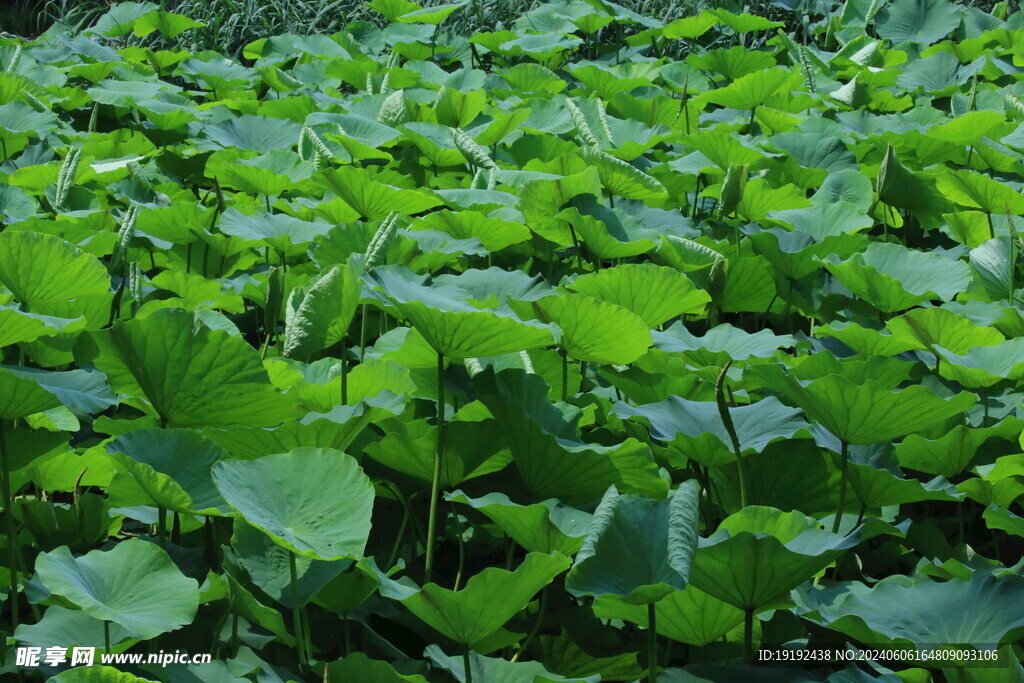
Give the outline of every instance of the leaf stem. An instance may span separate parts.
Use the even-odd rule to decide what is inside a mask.
[[[724,388],[724,381],[733,360],[729,360],[723,367],[716,382],[715,390],[716,402],[721,420],[730,438],[737,465],[739,480],[740,504],[741,509],[748,506],[748,476],[745,463],[743,460],[741,446],[726,402]]]
[[[838,505],[832,528],[832,533],[838,533],[841,522],[846,500],[848,452],[849,445],[845,440],[841,440],[841,455],[840,471],[841,473],[839,498]]]
[[[744,646],[743,653],[744,663],[749,666],[752,663],[753,655],[753,626],[754,608],[746,608],[744,611]]]
[[[657,661],[658,655],[657,643],[656,614],[655,603],[648,603],[648,683],[656,683],[658,674],[658,665]]]
[[[445,425],[445,396],[444,373],[444,356],[438,351],[437,359],[438,402],[437,407],[437,436],[432,480],[427,533],[424,583],[429,583],[432,577],[434,558],[437,517],[437,510],[439,502],[441,472],[444,449]]]
[[[293,621],[293,625],[299,656],[301,666],[305,666],[307,662],[306,657],[302,625],[299,605],[297,585],[297,571],[296,556],[294,552],[289,551],[289,560],[290,588],[292,605]]]
[[[466,683],[472,683],[472,670],[470,656],[471,649],[467,644],[463,651],[463,659],[465,674],[465,679]]]

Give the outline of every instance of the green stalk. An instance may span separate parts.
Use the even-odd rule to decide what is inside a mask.
[[[166,510],[162,507],[158,507],[158,517],[157,524],[158,538],[160,546],[163,549],[166,545]]]
[[[511,659],[512,663],[516,661],[526,652],[528,647],[539,631],[542,625],[547,609],[547,600],[548,596],[546,585],[541,591],[539,601],[537,618],[531,630],[527,636],[519,650]]]
[[[656,614],[655,603],[648,603],[648,683],[656,683],[658,674],[657,653],[657,645]]]
[[[848,444],[845,440],[841,440],[841,471],[840,492],[837,512],[832,527],[832,533],[838,533],[846,500],[848,451]]]
[[[360,354],[359,359],[361,364],[364,359],[365,346],[366,342],[366,322],[367,304],[363,303],[361,306],[360,338]]]
[[[19,603],[18,590],[19,584],[17,554],[17,534],[14,523],[13,512],[13,499],[10,482],[10,466],[6,446],[6,436],[4,430],[4,423],[0,419],[0,470],[4,508],[4,513],[8,550],[8,564],[10,571],[10,599],[12,631],[16,629],[19,623]]]
[[[465,679],[466,683],[472,683],[472,671],[470,657],[470,649],[467,644],[463,652],[463,658],[465,673]]]
[[[438,390],[437,417],[437,434],[428,522],[424,581],[425,585],[431,581],[433,568],[438,505],[440,494],[440,481],[444,448],[445,426],[445,396],[444,373],[444,355],[438,352],[437,370]]]
[[[568,368],[567,353],[564,348],[560,348],[562,376],[561,399],[563,402],[567,402],[568,398]]]
[[[104,633],[104,653],[110,653],[111,651],[110,639],[109,624],[110,622],[106,620],[103,621]]]
[[[724,380],[732,361],[730,360],[724,366],[717,380],[715,390],[716,402],[720,417],[729,436],[736,460],[739,478],[740,508],[748,507],[748,474],[746,468],[746,464],[743,459],[739,440],[726,402],[724,390]]]
[[[305,666],[307,662],[304,644],[304,639],[299,604],[297,586],[297,575],[296,556],[294,552],[289,552],[290,589],[291,593],[294,631],[298,649],[300,661],[300,665]]]
[[[744,610],[744,648],[743,653],[744,663],[748,665],[752,664],[753,654],[753,620],[754,612],[753,608],[748,608]]]

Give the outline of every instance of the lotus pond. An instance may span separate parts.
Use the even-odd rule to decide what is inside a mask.
[[[379,22],[353,22],[334,35],[265,37],[247,45],[238,59],[188,48],[196,22],[148,3],[116,3],[88,29],[0,39],[0,443],[4,529],[0,541],[4,680],[220,682],[866,681],[1023,681],[1024,328],[1018,223],[1024,213],[1024,13],[924,0],[781,3],[770,12],[717,8],[680,18],[643,16],[604,0],[544,2],[493,31],[460,36],[444,24],[475,6],[372,0]],[[824,653],[863,647],[916,654],[950,644],[999,653],[999,662],[810,659],[770,667],[759,650]],[[207,665],[101,664],[100,654],[210,653]],[[46,656],[73,646],[96,649],[92,667]]]

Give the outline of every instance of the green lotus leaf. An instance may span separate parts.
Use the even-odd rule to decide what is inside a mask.
[[[779,221],[789,226],[794,230],[808,235],[819,242],[828,237],[857,232],[872,227],[874,221],[854,205],[844,201],[803,208],[769,212],[767,217],[772,220]]]
[[[636,418],[649,426],[651,436],[661,441],[669,443],[672,450],[705,466],[716,466],[735,461],[731,438],[721,418],[718,407],[713,401],[691,401],[671,395],[666,401],[633,407],[621,402],[614,404],[614,413],[624,419]],[[748,405],[728,409],[740,446],[740,453],[759,452],[772,442],[781,439],[788,439],[811,427],[800,416],[800,410],[785,406],[772,396]]]
[[[79,609],[71,609],[58,605],[52,605],[47,607],[40,621],[34,624],[21,624],[16,631],[14,636],[21,647],[92,647],[101,648],[105,647],[104,622]],[[115,622],[109,626],[111,652],[121,652],[132,646],[136,641],[126,629]]]
[[[295,592],[297,603],[293,601],[290,571],[290,550],[276,543],[259,529],[239,518],[235,518],[231,547],[235,554],[234,560],[249,576],[260,589],[286,607],[306,606],[315,594],[351,565],[351,561],[325,561],[303,556],[295,557],[296,573]]]
[[[864,379],[860,383],[832,373],[816,379],[801,380],[779,364],[750,366],[745,372],[781,394],[785,400],[802,408],[807,415],[824,426],[838,438],[849,444],[868,444],[887,441],[915,432],[948,419],[968,409],[977,398],[973,393],[961,392],[943,400],[923,385],[914,385],[902,390],[890,390],[874,379]]]
[[[920,89],[936,95],[953,92],[966,83],[977,73],[983,62],[982,58],[977,59],[971,64],[962,64],[958,58],[947,52],[938,52],[927,57],[915,60],[902,69],[896,80],[897,85],[909,91]]]
[[[953,501],[959,498],[955,489],[944,478],[939,477],[927,482],[910,479],[904,477],[890,449],[883,447],[855,447],[850,450],[847,474],[851,489],[864,508],[878,508],[890,505],[897,505],[925,500],[936,500]]]
[[[58,118],[50,111],[39,112],[23,102],[18,101],[0,104],[0,138],[7,140],[12,140],[24,135],[31,134],[41,137],[55,127]]]
[[[234,188],[252,195],[280,195],[292,188],[301,180],[310,177],[313,171],[312,164],[302,161],[297,154],[289,150],[276,150],[256,156],[231,149],[214,152],[207,161],[204,172],[207,177],[216,178],[220,186]]]
[[[583,543],[592,515],[577,509],[563,505],[556,499],[548,499],[531,505],[520,505],[513,502],[505,494],[494,492],[478,498],[471,498],[459,489],[445,495],[446,500],[463,503],[479,510],[501,528],[512,539],[527,551],[549,554],[557,552],[567,556],[573,556]]]
[[[530,231],[520,223],[489,217],[475,211],[451,211],[446,209],[433,212],[415,220],[409,228],[413,230],[430,229],[443,231],[459,239],[477,238],[489,252],[496,252],[529,239]]]
[[[33,380],[43,389],[53,394],[60,403],[66,407],[76,416],[85,417],[102,411],[118,403],[101,373],[82,369],[59,372],[46,371],[37,369],[11,366],[0,366],[8,373],[20,378]]]
[[[288,420],[271,429],[237,426],[224,429],[204,429],[203,433],[216,441],[233,456],[249,459],[285,452],[302,447],[312,447],[345,450],[368,425],[402,413],[405,406],[405,399],[386,390],[356,406],[338,405],[325,413],[311,412],[300,420]]]
[[[933,348],[945,362],[941,364],[939,372],[943,376],[958,382],[965,387],[975,388],[988,387],[1004,379],[1018,380],[1024,377],[1024,338],[1019,337],[990,346],[980,346],[971,348],[961,355],[937,345]]]
[[[1006,215],[1024,215],[1024,197],[1007,186],[988,177],[971,171],[946,171],[937,177],[936,186],[948,199],[961,205],[979,209],[986,213]]]
[[[285,330],[282,353],[290,357],[305,357],[329,347],[345,337],[356,313],[360,297],[359,268],[351,261],[347,264],[334,266],[314,278],[305,287],[293,289],[286,306]]]
[[[369,172],[353,167],[347,166],[318,172],[313,178],[314,185],[334,194],[354,209],[366,220],[376,220],[384,218],[394,211],[406,215],[422,212],[441,204],[440,199],[423,190],[414,190],[400,189],[375,180]]]
[[[462,682],[484,680],[499,683],[596,683],[602,678],[597,674],[584,677],[564,676],[550,672],[541,662],[536,661],[520,662],[482,656],[475,652],[469,652],[468,657],[470,671],[466,671],[466,657],[450,657],[444,653],[438,645],[429,645],[423,653],[439,668],[449,671],[456,681]]]
[[[525,559],[514,572],[492,567],[485,569],[469,579],[461,590],[453,591],[429,582],[421,588],[407,578],[393,580],[384,575],[375,565],[370,565],[367,570],[377,574],[380,581],[379,591],[382,596],[400,602],[418,618],[432,628],[447,637],[470,648],[498,630],[510,619],[526,607],[536,593],[569,567],[570,559],[560,554],[528,553]]]
[[[665,189],[659,181],[626,162],[619,159],[595,147],[587,147],[582,150],[581,155],[588,165],[597,170],[602,185],[613,195],[628,199],[647,200],[653,200],[664,196]]]
[[[698,366],[724,366],[729,360],[744,361],[753,358],[771,358],[781,348],[792,347],[795,343],[795,338],[790,335],[775,335],[769,330],[760,330],[755,333],[750,333],[726,323],[721,324],[707,331],[702,338],[690,333],[682,322],[677,322],[664,331],[651,332],[655,346],[665,352],[682,354],[687,361]]]
[[[711,71],[720,74],[731,82],[752,72],[766,70],[777,65],[774,56],[766,52],[748,50],[743,46],[737,45],[730,48],[722,48],[711,50],[699,55],[695,54],[691,55],[687,58],[687,64],[703,71]],[[676,32],[670,28],[681,21],[688,21],[684,19],[665,26],[663,35]],[[714,21],[712,16],[704,14],[689,19],[701,18],[707,21]]]
[[[972,147],[976,145],[991,132],[1004,123],[1005,119],[1001,112],[987,111],[971,111],[948,122],[931,128],[928,132],[928,136],[966,147]]]
[[[463,165],[467,160],[454,141],[452,127],[435,123],[411,122],[403,125],[398,128],[404,133],[406,138],[415,143],[430,164],[440,167]]]
[[[877,356],[893,356],[914,348],[919,342],[915,339],[904,337],[895,337],[889,333],[861,326],[856,323],[841,321],[834,321],[829,324],[815,328],[815,336],[822,337],[830,337],[838,340],[857,354],[864,357]],[[914,309],[918,310],[932,310],[930,309]]]
[[[891,145],[887,150],[880,167],[877,184],[877,191],[880,201],[892,207],[908,209],[916,213],[919,218],[928,224],[935,221],[936,217],[953,209],[950,203],[936,187],[933,176],[922,173],[915,173],[906,168],[898,159]]]
[[[93,334],[94,349],[83,351],[107,376],[113,389],[146,400],[151,410],[165,424],[177,426],[208,426],[217,427],[233,425],[268,426],[280,423],[293,415],[292,401],[274,389],[256,351],[244,340],[222,331],[212,331],[193,315],[178,309],[162,309],[142,319],[115,323],[112,328]]]
[[[368,538],[374,494],[373,486],[355,459],[339,451],[323,448],[299,448],[286,453],[265,456],[254,460],[223,460],[214,465],[213,478],[223,498],[252,525],[260,529],[278,544],[297,555],[320,560],[333,560],[362,556]]]
[[[196,145],[200,150],[233,148],[264,153],[292,147],[298,138],[301,128],[299,124],[287,120],[263,116],[243,115],[239,117],[218,122],[194,122],[189,124],[190,131],[195,135],[202,135],[203,140],[195,140]]]
[[[865,175],[855,168],[847,168],[829,174],[821,184],[812,197],[812,203],[816,206],[826,206],[832,203],[841,202],[847,202],[853,204],[862,212],[870,212],[874,199],[874,193],[871,182]]]
[[[893,43],[914,42],[928,45],[941,39],[961,23],[961,7],[945,0],[896,0],[880,10],[875,23],[878,37],[889,40]]]
[[[719,309],[724,312],[763,311],[770,306],[776,294],[775,279],[769,261],[761,256],[744,256],[726,262],[725,273],[725,282],[717,302]]]
[[[965,317],[948,310],[939,308],[928,309],[914,309],[901,316],[890,319],[886,324],[895,339],[905,343],[910,348],[929,350],[940,347],[956,353],[964,353],[975,347],[997,345],[1006,340],[997,329],[977,325]]]
[[[630,437],[614,447],[584,442],[579,434],[578,416],[566,416],[547,400],[548,388],[543,379],[537,375],[515,370],[496,372],[490,367],[474,376],[473,381],[478,396],[495,418],[503,436],[511,451],[519,474],[528,491],[540,500],[555,497],[571,506],[597,500],[612,484],[623,490],[640,492],[655,497],[664,496],[669,484],[657,476],[657,468],[648,447]]]
[[[746,13],[736,14],[725,9],[718,8],[704,11],[717,18],[719,22],[730,28],[735,32],[740,34],[755,31],[767,30],[781,26],[783,22],[772,21],[763,17],[753,15]]]
[[[145,36],[155,31],[167,38],[173,38],[190,29],[206,25],[181,14],[155,10],[141,16],[134,22],[133,31],[136,36]]]
[[[567,226],[558,226],[555,217],[569,201],[581,195],[601,196],[601,180],[598,169],[591,167],[582,172],[554,179],[539,179],[526,182],[520,189],[519,195],[520,199],[519,207],[527,225],[544,238],[562,245],[572,244],[571,234]]]
[[[63,671],[51,679],[60,683],[156,683],[153,679],[143,678],[131,673],[121,671],[113,667],[104,665],[94,665],[96,666],[77,667]],[[135,3],[122,3],[126,4],[137,4]]]
[[[902,467],[951,478],[960,474],[970,466],[981,446],[990,439],[997,438],[1012,442],[1019,434],[1019,430],[1024,426],[1016,418],[1008,418],[993,426],[981,428],[970,428],[964,425],[958,425],[937,439],[929,439],[919,435],[909,435],[895,446],[895,454]]]
[[[750,110],[762,105],[770,97],[784,87],[795,84],[795,73],[779,68],[772,68],[746,74],[724,87],[709,91],[702,95],[698,96],[701,100],[733,109]]]
[[[708,594],[691,585],[684,590],[674,590],[655,604],[656,626],[658,633],[675,641],[701,647],[712,643],[731,631],[743,621],[743,611]],[[596,598],[593,607],[595,615],[602,619],[623,619],[645,627],[649,624],[647,610],[643,605],[630,604],[616,595],[606,594]]]
[[[135,483],[146,501],[138,504],[152,505],[176,512],[221,515],[231,511],[216,489],[210,474],[212,466],[228,456],[216,442],[191,430],[179,429],[135,429],[106,443],[106,450]],[[111,496],[115,495],[115,485],[111,484]]]
[[[864,252],[844,261],[832,256],[821,260],[821,264],[855,294],[885,312],[893,312],[907,309],[923,301],[931,299],[949,300],[966,288],[970,281],[970,270],[967,264],[936,253],[913,251],[896,244],[873,242]]]
[[[566,590],[577,596],[618,595],[629,604],[644,604],[655,603],[675,589],[681,590],[686,587],[698,538],[698,486],[694,480],[683,484],[665,500],[657,501],[640,496],[622,496],[613,486],[605,493],[590,523],[582,546],[566,579]]]
[[[997,530],[1002,530],[1014,535],[1024,537],[1024,518],[1017,515],[1004,508],[1000,507],[993,503],[988,506],[983,513],[983,518],[989,529]]]
[[[445,457],[441,468],[439,482],[442,489],[454,488],[463,482],[504,469],[512,459],[503,443],[488,439],[494,427],[491,421],[473,422],[455,420],[446,425],[445,436]],[[421,484],[429,484],[433,478],[437,428],[420,420],[399,425],[393,422],[386,436],[381,440],[366,447],[365,453],[378,462],[396,471],[413,478]]]
[[[1014,267],[1010,259],[1010,245],[1007,239],[1002,237],[996,237],[983,242],[969,252],[971,270],[980,284],[993,300],[1005,298],[1013,299],[1016,295],[1010,293],[1014,286]]]
[[[618,259],[632,257],[649,252],[658,246],[658,231],[645,227],[642,222],[630,216],[623,215],[618,209],[610,209],[587,198],[574,199],[573,205],[560,212],[557,217],[563,224],[571,226],[588,251],[600,259]]]
[[[652,343],[649,328],[643,319],[622,306],[580,294],[547,297],[532,303],[533,314],[546,323],[555,322],[561,330],[560,344],[569,356],[577,360],[600,363],[625,364],[631,363],[645,353]]]
[[[105,268],[96,258],[56,236],[33,232],[8,230],[0,234],[0,281],[22,305],[21,311],[63,318],[85,317],[89,329],[94,329],[106,323],[109,317],[112,295],[109,276]]]
[[[20,188],[10,185],[0,187],[0,222],[7,224],[20,222],[36,214],[36,204],[32,196]]]
[[[75,559],[66,546],[39,555],[35,561],[38,580],[51,592],[74,604],[93,617],[118,624],[134,637],[148,639],[191,623],[195,617],[199,602],[198,582],[183,575],[164,550],[152,543],[136,539],[119,541],[110,551],[95,550]]]
[[[870,587],[858,582],[846,582],[830,586],[797,591],[794,595],[801,613],[814,613],[820,622],[863,642],[886,643],[894,641],[933,645],[959,644],[986,647],[1013,640],[1024,626],[1024,615],[1014,608],[1024,593],[1024,578],[1010,574],[998,577],[983,571],[974,571],[969,580],[932,581],[897,575],[885,578]],[[949,620],[947,609],[955,609],[960,618]],[[892,605],[900,605],[900,610],[893,612]]]
[[[860,542],[857,534],[844,537],[819,529],[816,523],[798,512],[785,513],[774,508],[750,506],[724,519],[715,535],[698,540],[698,548],[691,570],[691,584],[706,593],[742,610],[758,611],[784,600],[790,591],[826,567],[847,549]]]
[[[218,221],[218,228],[224,233],[251,242],[263,243],[281,253],[293,252],[295,246],[309,243],[331,230],[333,226],[326,222],[309,222],[283,214],[255,213],[250,215],[244,214],[236,209],[232,208],[224,212]]]
[[[651,329],[675,317],[686,314],[701,314],[705,304],[710,301],[710,296],[695,287],[690,279],[673,269],[649,264],[626,264],[584,276],[572,282],[568,287],[573,291],[623,307],[638,315]]]
[[[36,373],[17,372],[21,368],[9,368],[0,366],[0,420],[12,420],[22,418],[32,414],[48,410],[62,405],[60,401],[52,392],[48,391],[35,380]]]
[[[404,675],[395,670],[391,664],[385,661],[373,660],[361,652],[354,652],[341,659],[326,664],[326,675],[331,680],[356,680],[368,683],[427,683],[427,679],[418,674]]]
[[[495,356],[553,343],[552,333],[548,327],[532,321],[525,322],[511,315],[474,307],[458,296],[466,294],[464,290],[451,286],[425,286],[421,278],[411,275],[408,271],[378,268],[367,276],[368,282],[391,301],[440,355],[454,359]]]

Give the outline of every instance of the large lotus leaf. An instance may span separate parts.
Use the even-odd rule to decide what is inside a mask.
[[[447,424],[445,432],[445,455],[442,462],[439,483],[440,489],[449,489],[469,480],[504,469],[511,460],[511,455],[503,443],[490,437],[495,427],[491,421],[473,422],[456,419]],[[429,485],[433,478],[437,433],[437,428],[422,419],[407,423],[392,422],[387,424],[387,434],[383,439],[367,446],[364,452],[376,461],[423,484]]]
[[[937,345],[934,350],[944,359],[939,371],[942,376],[953,380],[966,387],[975,388],[987,387],[997,383],[1003,379],[1011,379],[1016,380],[1024,378],[1024,338],[1017,337],[992,346],[980,346],[971,348],[961,355]]]
[[[582,546],[566,580],[566,589],[575,596],[618,595],[631,604],[647,604],[656,602],[675,589],[686,588],[698,538],[698,506],[699,488],[694,480],[682,484],[666,500],[658,501],[635,495],[621,496],[614,486],[609,488],[595,511]]]
[[[973,571],[969,580],[933,581],[898,575],[885,578],[871,587],[859,582],[848,582],[826,587],[809,587],[794,593],[800,614],[813,614],[816,620],[863,642],[883,643],[897,641],[931,645],[967,644],[984,647],[1017,639],[1024,628],[1024,615],[1017,607],[1024,598],[1024,578],[1011,574],[997,577],[985,571]]]
[[[844,537],[821,530],[812,520],[797,512],[784,513],[774,508],[750,506],[724,519],[714,536],[698,539],[698,548],[691,572],[691,583],[701,590],[740,609],[758,611],[784,599],[791,590],[826,567],[847,549],[860,542],[856,534]]]
[[[767,217],[772,220],[783,222],[794,230],[810,236],[819,243],[828,237],[857,232],[871,227],[874,222],[870,217],[855,205],[845,201],[831,203],[804,208],[770,212]]]
[[[768,358],[774,356],[778,349],[792,346],[796,340],[790,335],[776,335],[766,329],[751,334],[726,322],[707,331],[703,337],[696,336],[690,333],[682,322],[676,322],[665,331],[652,333],[655,346],[665,352],[682,354],[687,361],[697,366],[722,366],[730,360],[743,361],[753,358]]]
[[[394,211],[404,215],[420,213],[443,203],[441,199],[426,191],[402,189],[384,184],[367,171],[350,166],[323,170],[314,176],[313,181],[319,187],[337,196],[356,211],[366,220],[381,220]]]
[[[636,418],[649,425],[651,435],[659,440],[670,443],[672,450],[706,466],[716,466],[735,461],[731,439],[721,418],[717,405],[712,401],[690,401],[674,395],[662,402],[633,407],[621,402],[615,404],[614,413],[623,419]],[[785,406],[772,396],[752,404],[728,409],[742,453],[759,452],[773,441],[790,438],[811,427],[800,417],[800,410]]]
[[[966,147],[974,146],[1005,122],[1005,117],[1001,112],[989,111],[970,111],[947,122],[933,127],[928,132],[928,136]]]
[[[62,405],[59,399],[51,392],[42,387],[35,379],[37,373],[28,373],[17,367],[11,368],[0,366],[0,420],[12,420],[48,410]]]
[[[288,120],[263,116],[243,115],[237,118],[216,122],[194,122],[189,124],[190,133],[205,140],[196,140],[196,146],[202,150],[232,148],[263,153],[292,147],[297,139],[301,130],[301,125]]]
[[[901,316],[889,320],[886,324],[894,339],[902,342],[909,348],[931,350],[938,346],[956,353],[964,353],[977,346],[994,346],[1000,344],[1005,339],[999,331],[991,327],[977,325],[966,317],[942,308],[912,309]]]
[[[290,452],[266,456],[252,461],[224,460],[214,466],[214,480],[223,498],[250,523],[265,532],[277,543],[298,555],[321,560],[331,560],[362,556],[369,535],[374,493],[373,485],[354,458],[336,450],[321,448],[299,448]]]
[[[645,353],[652,343],[649,328],[642,318],[622,306],[580,294],[547,297],[532,303],[533,315],[546,323],[555,322],[561,329],[560,343],[569,356],[577,360],[600,363],[625,364],[631,363]],[[525,306],[516,309],[525,311]]]
[[[477,498],[471,498],[461,491],[455,491],[445,495],[447,500],[466,504],[480,511],[499,526],[513,540],[529,552],[553,553],[557,552],[570,557],[579,550],[587,531],[592,515],[583,511],[563,505],[556,499],[548,499],[531,505],[520,505],[513,502],[504,494],[496,492]]]
[[[832,434],[849,444],[868,444],[887,441],[915,432],[948,419],[969,409],[977,399],[975,395],[963,391],[944,400],[922,385],[914,385],[902,390],[889,390],[873,378],[858,384],[845,377],[832,374],[812,380],[800,380],[781,365],[756,365],[745,371],[782,395],[785,400],[802,408],[809,417],[825,426]]]
[[[961,8],[947,0],[895,0],[880,10],[875,23],[878,37],[889,40],[896,44],[904,42],[915,42],[927,45],[940,40],[959,25],[961,20]]]
[[[448,657],[437,644],[426,647],[424,653],[438,668],[449,671],[454,679],[461,683],[471,681],[486,681],[490,683],[597,683],[602,679],[599,674],[584,676],[565,676],[550,672],[540,661],[511,661],[501,658],[485,657],[475,652],[469,652],[468,657],[470,672],[466,673],[466,657]]]
[[[691,585],[684,590],[674,590],[655,604],[656,632],[675,641],[701,647],[712,643],[731,631],[743,621],[743,611],[708,594]],[[617,596],[608,594],[597,597],[593,606],[595,615],[602,619],[623,619],[645,627],[649,624],[646,606],[631,604]]]
[[[589,146],[581,150],[581,155],[590,167],[597,170],[602,186],[613,195],[628,199],[643,200],[654,200],[664,196],[666,191],[663,185],[656,179],[640,170],[636,166],[615,157],[595,147]]]
[[[947,198],[961,205],[979,209],[987,213],[1002,215],[1024,215],[1024,197],[1006,185],[981,174],[967,170],[947,171],[937,177],[936,186]]]
[[[182,513],[223,514],[230,511],[214,484],[210,474],[213,465],[227,456],[224,450],[215,442],[191,430],[179,429],[135,429],[105,444],[107,451],[132,478],[148,500],[140,504],[154,505]]]
[[[652,329],[676,316],[703,313],[705,303],[710,302],[710,296],[702,290],[697,289],[689,278],[674,269],[648,264],[626,264],[584,276],[572,282],[568,287],[576,292],[621,306],[635,313]]]
[[[371,659],[362,652],[354,652],[341,659],[326,664],[324,677],[330,680],[344,681],[349,680],[365,683],[428,683],[427,679],[417,674],[405,675],[401,674],[388,662]]]
[[[295,591],[297,602],[293,601],[290,566],[292,554],[290,550],[276,543],[260,530],[240,518],[236,518],[231,543],[235,555],[234,560],[237,565],[246,570],[253,582],[266,593],[286,607],[301,607],[307,604],[317,592],[353,564],[349,561],[323,561],[304,556],[295,557],[296,574]]]
[[[112,295],[109,276],[103,265],[93,256],[56,236],[33,232],[7,230],[0,234],[0,281],[22,304],[21,310],[51,316],[66,318],[85,317],[90,328],[97,328],[106,323],[109,317]]]
[[[855,294],[884,312],[893,312],[907,309],[925,300],[934,299],[950,300],[970,284],[970,268],[966,263],[938,254],[910,250],[899,244],[873,242],[864,252],[844,261],[832,256],[821,261],[822,265]]]
[[[104,631],[104,622],[81,610],[73,610],[56,604],[47,607],[40,621],[34,624],[20,624],[14,635],[20,646],[25,647],[89,647],[103,648],[105,644]],[[111,652],[122,652],[137,642],[128,631],[115,622],[109,626]]]
[[[66,546],[39,555],[36,560],[36,577],[50,592],[71,602],[93,617],[118,624],[134,637],[148,639],[191,623],[195,617],[199,602],[198,584],[195,580],[184,576],[164,550],[152,543],[136,539],[119,541],[110,551],[95,550],[75,559]]]
[[[98,413],[116,404],[117,400],[108,386],[102,373],[81,369],[55,372],[29,368],[10,366],[0,366],[9,373],[22,378],[34,380],[42,388],[51,393],[76,416],[83,417]]]
[[[877,189],[880,201],[893,207],[911,210],[923,221],[932,222],[938,216],[954,208],[936,188],[933,176],[922,173],[914,173],[902,165],[891,146],[887,150],[879,170]],[[890,220],[885,212],[886,220]]]
[[[84,318],[80,317],[72,319],[49,316],[26,312],[12,306],[0,305],[0,347],[23,342],[32,342],[40,338],[63,334],[78,332],[86,327],[86,322]]]
[[[893,356],[914,348],[918,343],[916,339],[902,338],[896,338],[891,334],[850,322],[842,321],[833,321],[828,324],[816,328],[814,332],[816,337],[830,337],[838,340],[855,353],[863,357],[878,356]]]
[[[746,74],[724,87],[709,91],[698,97],[704,101],[733,109],[750,110],[762,104],[770,97],[785,86],[796,84],[796,73],[785,69],[773,68]]]
[[[78,666],[64,671],[50,679],[58,683],[156,683],[153,679],[143,678],[131,673],[122,671],[110,666],[102,665]],[[137,4],[135,3],[122,3],[126,4]]]
[[[527,489],[539,500],[555,497],[567,504],[581,504],[598,499],[611,485],[659,497],[667,491],[669,483],[657,476],[657,468],[649,448],[635,439],[629,438],[614,446],[582,442],[575,418],[567,419],[557,407],[548,401],[548,387],[540,376],[515,370],[505,370],[495,373],[491,367],[473,376],[473,382],[479,398],[494,416],[511,451],[518,471]]]
[[[410,227],[414,229],[433,229],[443,231],[458,239],[478,238],[489,252],[497,252],[509,246],[523,242],[530,238],[530,231],[521,223],[488,216],[475,211],[451,211],[447,209],[433,212],[415,220]]]
[[[309,413],[300,420],[289,420],[271,429],[238,426],[225,429],[204,429],[203,433],[216,441],[233,456],[251,459],[273,454],[287,452],[300,447],[313,447],[343,450],[370,424],[402,413],[406,404],[404,399],[385,390],[380,395],[354,406],[337,405],[326,413]]]
[[[724,312],[762,312],[770,306],[776,297],[775,277],[769,261],[761,256],[743,256],[727,262],[725,269],[725,282],[717,302],[719,309]]]
[[[637,218],[626,214],[619,208],[612,209],[598,203],[589,197],[573,200],[572,205],[559,213],[557,218],[564,224],[571,226],[588,252],[600,259],[620,259],[637,256],[648,252],[657,247],[658,232],[646,226]]]
[[[283,355],[291,357],[305,357],[329,347],[345,337],[357,310],[361,293],[358,267],[351,261],[344,265],[335,265],[312,280],[303,289],[296,288],[289,297],[286,311]]]
[[[990,439],[997,438],[1012,442],[1016,439],[1024,425],[1017,418],[1008,418],[993,426],[981,428],[970,428],[964,425],[958,425],[937,439],[929,439],[919,435],[909,435],[895,446],[895,454],[902,467],[950,478],[957,476],[970,466],[980,447]]]
[[[247,215],[233,208],[224,212],[218,222],[218,228],[226,234],[234,236],[246,241],[266,244],[280,252],[288,252],[293,246],[306,244],[329,232],[334,226],[326,222],[309,222],[283,214],[259,213]]]
[[[373,566],[369,570],[376,572],[380,582],[380,594],[387,598],[399,601],[423,622],[449,638],[470,647],[498,630],[510,619],[527,606],[534,595],[569,567],[570,559],[560,554],[530,553],[514,572],[492,567],[485,569],[469,579],[461,590],[451,591],[430,582],[420,589],[409,579],[391,580]]]
[[[440,355],[457,359],[496,356],[553,343],[552,331],[546,326],[532,321],[525,322],[511,315],[474,307],[465,301],[473,298],[456,285],[426,286],[422,279],[405,270],[393,270],[378,268],[367,276],[367,281],[391,301]]]
[[[274,389],[256,351],[244,340],[219,330],[212,330],[191,314],[177,309],[162,309],[142,319],[116,323],[108,330],[92,334],[96,347],[95,364],[106,373],[112,387],[133,396],[146,399],[154,412],[164,423],[176,426],[203,426],[220,427],[234,425],[267,426],[279,424],[293,415],[292,400]],[[93,349],[84,352],[86,357],[92,355]]]
[[[943,477],[938,477],[928,482],[921,482],[916,479],[904,477],[890,449],[885,443],[868,447],[854,447],[850,450],[847,476],[851,490],[865,508],[876,508],[928,500],[954,501],[960,498],[955,489]]]
[[[557,178],[543,178],[527,181],[519,190],[519,207],[527,225],[545,239],[561,245],[572,245],[572,238],[568,225],[561,225],[555,218],[566,204],[575,198],[582,195],[601,196],[601,180],[596,168],[591,167],[582,172]]]

